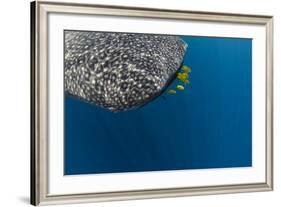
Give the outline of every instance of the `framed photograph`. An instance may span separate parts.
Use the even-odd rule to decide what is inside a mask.
[[[261,191],[269,191],[273,189],[273,21],[273,16],[218,13],[178,10],[167,10],[156,8],[143,8],[37,1],[31,4],[31,205],[91,202],[183,196]]]

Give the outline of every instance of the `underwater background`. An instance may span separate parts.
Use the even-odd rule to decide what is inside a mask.
[[[174,94],[164,93],[159,97],[143,107],[128,111],[115,113],[72,97],[65,95],[64,111],[64,175],[108,173],[152,171],[235,167],[248,167],[252,165],[252,86],[252,39],[214,37],[180,36],[189,45],[183,63],[193,69],[189,78],[190,83],[185,89]],[[167,90],[175,88],[178,83],[176,79]]]

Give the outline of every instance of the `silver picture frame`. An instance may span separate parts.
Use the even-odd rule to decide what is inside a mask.
[[[31,2],[31,201],[32,205],[60,204],[124,200],[185,196],[231,193],[269,191],[273,190],[273,16],[205,12],[197,11],[172,10],[162,9],[100,5],[67,3],[40,1]],[[49,195],[48,190],[48,88],[48,13],[63,13],[67,14],[72,13],[94,15],[98,14],[116,16],[171,19],[178,20],[187,20],[209,22],[218,22],[261,25],[265,27],[266,33],[266,86],[266,124],[265,144],[266,150],[266,175],[265,182],[259,183],[208,186],[200,187],[191,187],[139,190],[110,192],[78,194]]]

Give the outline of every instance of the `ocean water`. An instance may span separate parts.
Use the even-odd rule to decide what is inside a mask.
[[[252,133],[251,129],[252,123],[252,39],[224,38],[189,36],[180,36],[189,46],[183,63],[193,69],[189,77],[190,83],[185,90],[172,95],[165,93],[160,97],[141,108],[125,112],[113,113],[99,107],[84,102],[69,96],[65,96],[64,157],[64,175],[134,172],[172,170],[241,167],[248,167],[252,165]],[[168,88],[175,88],[176,81]]]

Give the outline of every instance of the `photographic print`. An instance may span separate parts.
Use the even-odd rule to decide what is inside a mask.
[[[261,191],[273,191],[273,20],[272,16],[191,11],[87,4],[35,1],[31,5],[31,205],[63,204],[170,197]]]
[[[66,30],[64,34],[64,80],[65,100],[64,104],[65,142],[64,175],[157,171],[238,167],[251,167],[252,163],[251,115],[252,107],[251,97],[252,85],[251,77],[252,69],[252,39],[242,38],[211,37],[156,34],[128,33]]]

